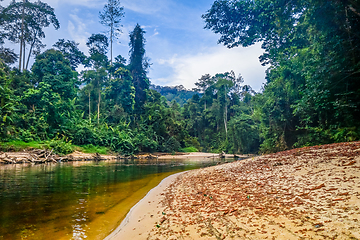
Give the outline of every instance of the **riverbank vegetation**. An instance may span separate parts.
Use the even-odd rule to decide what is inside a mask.
[[[42,2],[12,2],[7,6],[1,6],[0,26],[0,141],[17,143],[48,142],[47,146],[63,154],[75,150],[74,145],[83,146],[83,149],[106,149],[123,154],[160,151],[167,152],[194,150],[237,153],[274,152],[301,146],[358,140],[360,136],[360,108],[360,35],[360,6],[353,1],[291,1],[269,0],[247,1],[215,1],[211,8],[203,17],[207,28],[221,35],[219,42],[228,47],[249,46],[260,41],[265,52],[260,58],[261,63],[268,66],[266,81],[261,92],[256,93],[249,85],[245,85],[241,75],[237,76],[231,71],[212,76],[206,73],[195,83],[196,87],[193,91],[185,90],[179,85],[176,92],[167,93],[166,98],[159,93],[157,87],[150,88],[150,79],[146,76],[151,64],[145,53],[145,31],[138,23],[129,36],[129,59],[112,52],[112,45],[119,33],[112,26],[120,23],[124,10],[117,0],[109,0],[100,16],[102,23],[110,28],[108,34],[94,33],[87,40],[88,53],[80,52],[77,43],[71,40],[60,39],[49,49],[43,49],[44,28],[52,26],[57,29],[61,26],[54,13],[54,9]],[[6,42],[19,43],[21,51],[19,55],[4,46]],[[28,58],[35,56],[34,63],[30,68]],[[84,71],[76,71],[80,65]],[[18,62],[18,67],[10,67]]]

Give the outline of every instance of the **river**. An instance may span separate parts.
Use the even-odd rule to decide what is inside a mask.
[[[134,205],[145,196],[147,192],[160,183],[161,180],[170,175],[179,172],[218,164],[222,160],[211,159],[207,160],[198,160],[188,161],[183,160],[143,161],[136,161],[125,163],[121,161],[79,162],[33,165],[0,165],[0,240],[24,239],[39,240],[47,239],[61,240],[102,239],[119,225],[130,209]]]

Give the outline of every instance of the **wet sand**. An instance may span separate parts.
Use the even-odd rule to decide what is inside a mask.
[[[140,201],[133,207],[131,209],[119,227],[113,231],[113,232],[103,240],[118,239],[145,239],[150,232],[156,220],[154,216],[158,216],[162,208],[159,204],[158,200],[162,198],[164,194],[164,192],[170,185],[179,175],[184,173],[178,173],[170,176],[162,180],[158,186],[154,188]]]
[[[126,221],[111,235],[106,239],[281,239],[285,240],[298,239],[360,239],[360,142],[353,142],[303,148],[262,156],[204,169],[194,170],[167,178],[144,199],[132,209]]]

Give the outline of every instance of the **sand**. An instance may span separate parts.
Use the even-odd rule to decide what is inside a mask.
[[[168,154],[157,157],[160,159],[200,159],[219,158],[220,156],[219,154],[213,153],[195,152],[191,152],[193,153],[187,153],[172,155]],[[236,155],[237,158],[247,158],[253,156],[252,154],[244,154],[240,155]],[[223,156],[226,158],[234,158],[234,155],[232,154],[224,154]]]
[[[135,160],[138,159],[161,159],[165,160],[170,159],[168,160],[175,159],[200,159],[219,158],[220,156],[219,154],[213,153],[196,152],[190,153],[181,153],[179,152],[173,155],[168,153],[163,153],[143,154],[135,156]],[[92,159],[94,158],[94,154],[84,153],[76,151],[72,153],[67,155],[67,156],[72,158],[75,160]],[[102,160],[116,160],[118,156],[114,155],[105,155],[101,154],[99,155]],[[239,155],[236,157],[241,158],[247,158],[253,155],[247,154],[243,154],[245,155]],[[229,158],[234,158],[234,154],[225,154],[224,157]],[[13,153],[9,153],[7,154],[11,154]]]
[[[35,163],[44,162],[57,162],[58,160],[67,161],[91,161],[95,159],[100,161],[101,160],[120,160],[127,161],[131,160],[138,161],[142,161],[173,160],[178,159],[187,160],[199,160],[224,157],[227,158],[234,158],[234,157],[243,159],[252,156],[248,154],[235,156],[232,154],[226,154],[222,155],[213,153],[205,153],[201,152],[187,153],[178,152],[174,154],[165,153],[141,154],[138,155],[133,158],[126,158],[113,154],[107,154],[109,155],[101,154],[85,153],[77,151],[62,157],[55,155],[47,161],[45,158],[44,154],[40,154],[34,153],[34,150],[25,150],[21,152],[0,152],[0,163],[27,163],[31,162]]]
[[[165,180],[142,200],[138,205],[133,208],[125,222],[111,235],[106,239],[251,239],[360,239],[360,142],[352,142],[302,148],[254,158],[213,167],[191,171],[173,176]]]
[[[172,175],[162,180],[158,186],[154,188],[140,201],[131,209],[119,227],[116,229],[107,237],[103,240],[118,239],[146,239],[146,237],[150,232],[154,225],[155,217],[161,214],[160,209],[162,208],[159,204],[158,200],[161,199],[164,194],[164,192],[170,185],[179,175],[185,172]]]

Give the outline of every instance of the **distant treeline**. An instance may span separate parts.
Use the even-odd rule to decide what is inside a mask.
[[[196,94],[201,94],[193,90],[186,89],[183,85],[173,86],[160,86],[152,84],[151,83],[150,88],[150,89],[155,90],[161,94],[163,96],[170,102],[174,100],[182,106],[190,99]]]

